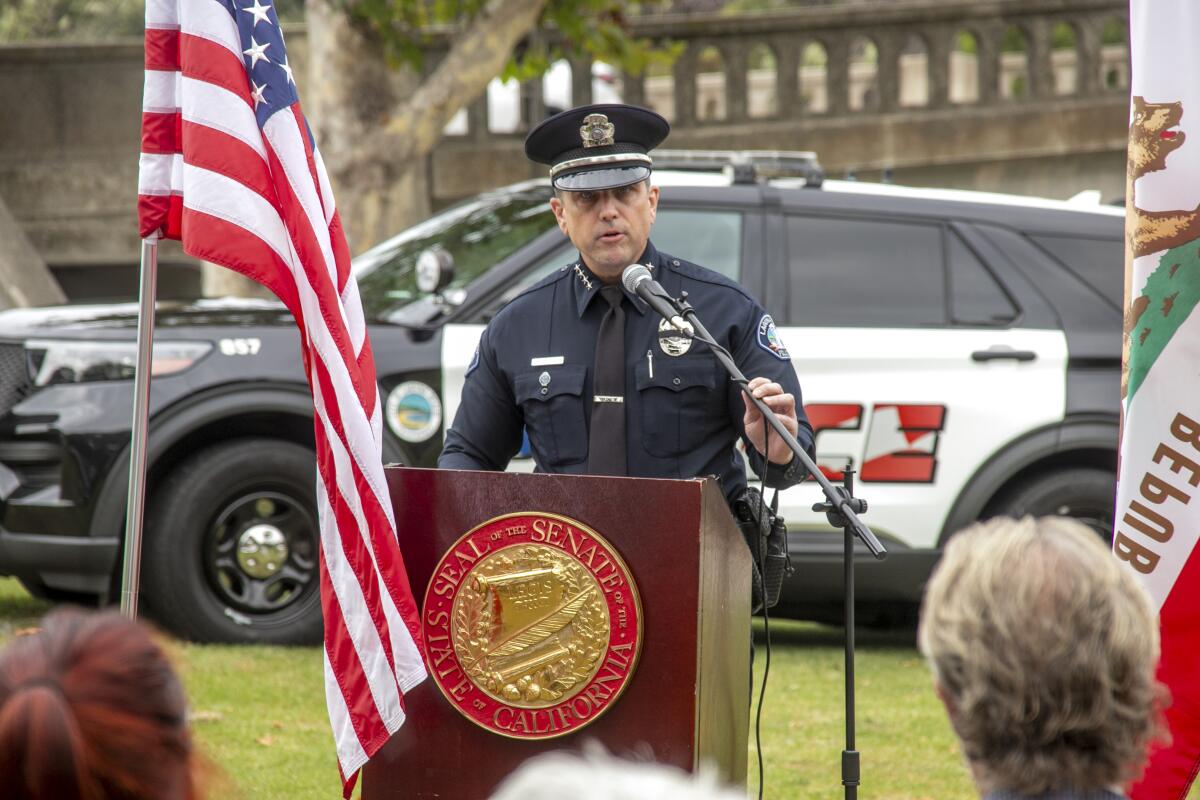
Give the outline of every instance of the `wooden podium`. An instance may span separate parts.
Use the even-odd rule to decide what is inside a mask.
[[[468,531],[497,517],[518,512],[543,512],[577,520],[607,540],[628,566],[642,601],[642,639],[639,660],[622,693],[602,715],[580,730],[558,738],[532,740],[506,737],[480,727],[453,707],[430,677],[405,696],[407,722],[363,770],[363,800],[426,798],[485,800],[502,779],[530,757],[550,750],[577,749],[584,740],[597,740],[616,755],[651,752],[657,761],[693,770],[704,762],[715,765],[726,782],[745,785],[749,707],[750,557],[718,485],[713,480],[667,480],[440,470],[388,467],[387,474],[400,545],[414,594],[420,603],[441,557]]]

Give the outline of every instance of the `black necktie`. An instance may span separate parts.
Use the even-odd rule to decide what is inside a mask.
[[[596,346],[593,380],[593,398],[589,437],[588,473],[600,475],[627,475],[626,451],[624,330],[625,314],[622,308],[623,292],[618,286],[603,286],[600,293],[610,307],[602,319]]]

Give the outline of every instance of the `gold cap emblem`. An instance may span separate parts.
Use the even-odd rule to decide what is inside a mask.
[[[615,127],[604,114],[589,114],[584,120],[580,129],[582,143],[585,148],[613,145],[614,141]]]

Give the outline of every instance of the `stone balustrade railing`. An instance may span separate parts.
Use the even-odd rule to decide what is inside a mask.
[[[668,74],[624,75],[618,90],[625,101],[653,106],[678,128],[847,115],[1033,103],[1061,97],[1092,97],[1125,93],[1128,87],[1127,4],[1125,0],[894,0],[818,6],[746,15],[667,15],[636,18],[633,35],[656,42],[681,44],[684,48]],[[509,99],[495,89],[470,107],[450,131],[471,140],[524,131],[544,114],[543,81],[534,80],[512,89]],[[583,58],[570,62],[570,99],[574,105],[592,101],[592,63]]]

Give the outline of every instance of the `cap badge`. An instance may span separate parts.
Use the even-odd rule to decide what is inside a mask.
[[[584,120],[580,130],[583,147],[589,148],[614,145],[615,127],[604,114],[589,114]]]

